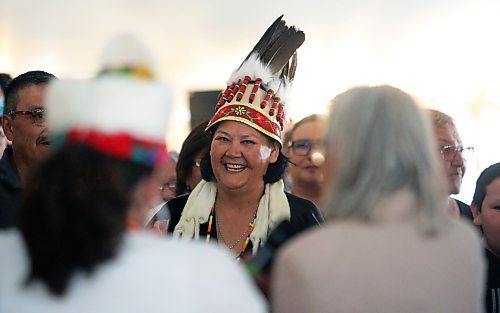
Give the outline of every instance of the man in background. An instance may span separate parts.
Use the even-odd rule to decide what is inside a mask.
[[[445,174],[448,182],[449,198],[449,208],[452,215],[457,217],[461,216],[472,222],[472,215],[469,205],[451,197],[451,195],[460,193],[462,182],[466,169],[467,156],[472,154],[474,148],[470,147],[463,147],[462,142],[453,119],[448,115],[442,112],[435,110],[428,110],[429,115],[433,124],[439,151],[442,158],[442,162]]]
[[[2,119],[2,126],[6,137],[12,144],[7,146],[0,161],[0,229],[15,226],[16,209],[20,193],[32,166],[49,154],[50,143],[45,122],[44,99],[48,82],[56,76],[42,71],[31,71],[20,75],[12,80],[7,87]]]

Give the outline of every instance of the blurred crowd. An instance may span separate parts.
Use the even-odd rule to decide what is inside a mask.
[[[103,51],[99,72],[93,79],[68,79],[37,69],[18,75],[0,74],[1,129],[0,140],[0,313],[19,312],[288,312],[500,312],[500,163],[493,164],[480,173],[471,203],[456,200],[468,163],[476,148],[463,143],[453,117],[443,112],[421,108],[410,94],[393,86],[355,86],[332,98],[328,115],[314,114],[293,123],[286,117],[286,106],[305,34],[296,28],[287,26],[281,16],[273,23],[229,79],[219,98],[205,105],[214,107],[213,115],[192,129],[179,151],[170,150],[165,140],[172,111],[171,88],[156,79],[150,53],[134,35],[122,34],[110,41]]]

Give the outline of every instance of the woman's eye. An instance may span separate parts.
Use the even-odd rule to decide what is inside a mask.
[[[228,138],[221,136],[217,137],[216,136],[215,140],[225,142],[229,142],[230,140]]]
[[[255,144],[256,143],[250,140],[244,140],[243,139],[242,144],[247,145]]]

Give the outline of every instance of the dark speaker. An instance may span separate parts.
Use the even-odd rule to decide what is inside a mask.
[[[220,90],[213,90],[209,91],[196,91],[190,92],[189,97],[189,102],[191,118],[190,123],[191,129],[195,126],[204,121],[211,119],[215,113],[215,108],[218,97],[221,92]]]

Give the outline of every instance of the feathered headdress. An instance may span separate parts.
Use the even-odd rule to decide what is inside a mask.
[[[284,127],[285,115],[284,107],[289,88],[294,76],[297,63],[296,50],[301,46],[305,39],[304,33],[296,28],[287,26],[282,15],[270,26],[240,66],[233,72],[228,81],[226,90],[220,95],[216,107],[216,112],[205,130],[210,131],[213,125],[221,121],[230,120],[245,123],[282,144],[281,135]]]

